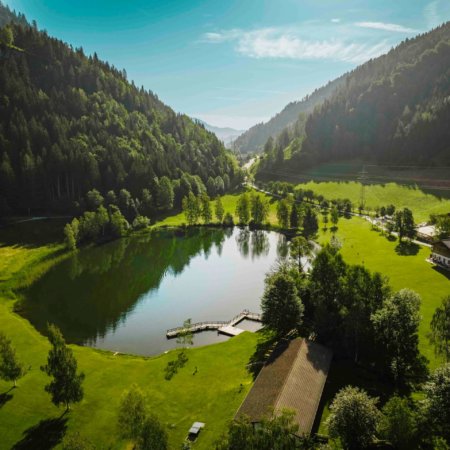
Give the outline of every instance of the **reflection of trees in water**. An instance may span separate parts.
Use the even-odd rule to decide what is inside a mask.
[[[243,257],[247,258],[249,254],[250,236],[250,232],[248,228],[240,228],[236,237],[236,240],[238,248],[240,252]]]
[[[286,238],[283,234],[278,234],[277,249],[277,254],[278,258],[285,259],[288,257],[289,253],[289,246],[288,242]]]
[[[267,232],[263,230],[255,230],[251,231],[247,228],[240,228],[236,238],[237,245],[242,257],[243,255],[246,259],[250,254],[252,259],[259,256],[268,254],[270,250],[270,243]]]
[[[68,341],[80,343],[93,342],[99,337],[104,337],[108,331],[114,330],[124,321],[143,295],[158,289],[165,275],[169,271],[175,275],[181,274],[192,258],[202,252],[209,253],[214,245],[220,252],[226,237],[221,230],[196,229],[180,232],[163,231],[146,236],[122,239],[100,246],[82,250],[50,271],[29,289],[24,304],[24,313],[39,330],[45,331],[47,322],[55,323],[60,328]]]
[[[267,232],[262,230],[255,230],[251,232],[251,249],[252,259],[258,257],[262,255],[267,256],[270,250],[270,244]]]

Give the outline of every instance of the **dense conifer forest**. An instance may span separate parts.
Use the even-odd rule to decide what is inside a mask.
[[[29,25],[23,15],[17,15],[0,3],[0,25],[3,29],[0,53],[0,214],[82,211],[87,192],[95,188],[104,195],[111,191],[118,194],[121,189],[127,190],[138,204],[143,198],[148,207],[155,210],[168,210],[181,205],[181,199],[191,191],[197,194],[207,187],[209,195],[215,195],[223,192],[239,179],[239,170],[234,159],[214,135],[185,115],[177,114],[158,99],[156,95],[128,81],[126,73],[100,60],[96,54],[87,57],[81,48],[73,48],[38,29],[36,24]]]
[[[308,116],[303,133],[296,132],[300,127],[296,126],[283,130],[275,141],[266,143],[266,158],[260,167],[261,171],[289,166],[290,170],[304,169],[321,162],[355,158],[389,164],[420,165],[448,165],[450,161],[450,131],[448,125],[450,121],[450,23],[446,23],[428,33],[406,40],[387,54],[363,64],[347,75],[344,84],[336,90],[331,98],[327,99]],[[289,161],[283,161],[285,150],[290,145]],[[299,122],[306,122],[301,116]]]

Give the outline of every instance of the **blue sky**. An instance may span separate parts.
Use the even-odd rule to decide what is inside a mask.
[[[430,29],[450,19],[450,0],[220,0],[214,1],[186,0],[2,0],[9,6],[25,14],[29,20],[35,19],[39,27],[76,47],[82,46],[87,53],[94,52],[120,69],[125,68],[130,79],[154,92],[166,103],[176,110],[204,120],[214,125],[245,128],[271,117],[291,101],[298,99],[368,59],[382,54],[405,38]]]

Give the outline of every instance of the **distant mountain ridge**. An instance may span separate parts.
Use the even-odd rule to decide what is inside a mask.
[[[258,124],[252,127],[239,136],[233,143],[233,149],[242,153],[257,152],[261,152],[265,144],[269,137],[276,138],[278,134],[282,132],[284,128],[294,125],[301,113],[311,113],[315,107],[319,105],[333,94],[336,89],[344,84],[346,75],[344,75],[332,81],[331,81],[324,86],[316,90],[311,94],[299,101],[295,101],[290,103],[279,113],[266,122]]]
[[[225,146],[229,147],[234,140],[243,133],[246,131],[244,130],[238,130],[233,128],[227,127],[219,127],[211,125],[199,119],[194,119],[205,127],[205,129],[215,134],[219,140],[223,142]]]

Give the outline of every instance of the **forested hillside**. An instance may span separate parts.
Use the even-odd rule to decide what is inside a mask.
[[[145,202],[157,210],[167,210],[181,203],[181,198],[191,190],[197,194],[207,186],[209,195],[221,193],[238,180],[239,170],[234,159],[214,135],[186,116],[177,114],[163,103],[152,93],[129,82],[125,73],[100,60],[96,54],[87,57],[81,49],[75,49],[39,30],[35,23],[30,27],[22,15],[18,16],[0,4],[1,47],[0,84],[0,214],[46,211],[74,212],[74,205],[82,205],[86,193],[94,188],[105,195],[109,190],[117,194],[122,189],[129,191],[138,204],[145,196]],[[12,36],[14,47],[7,42]]]
[[[265,159],[260,166],[260,172],[288,167],[292,170],[303,169],[321,162],[355,158],[385,163],[427,165],[450,165],[450,22],[430,32],[405,41],[385,55],[361,65],[347,76],[345,85],[341,86],[331,98],[327,100],[308,117],[301,145],[297,145],[288,155],[289,162],[279,157],[286,145],[286,140],[268,148]],[[288,147],[296,137],[291,136]]]
[[[328,83],[327,85],[316,90],[310,95],[299,101],[289,103],[283,110],[272,118],[267,122],[258,124],[252,127],[237,138],[233,144],[233,148],[238,151],[244,153],[262,151],[265,144],[269,137],[276,138],[278,134],[282,132],[284,128],[293,126],[299,117],[299,114],[312,112],[316,106],[321,104],[325,99],[330,97],[337,88],[345,83],[345,75],[335,80]]]

